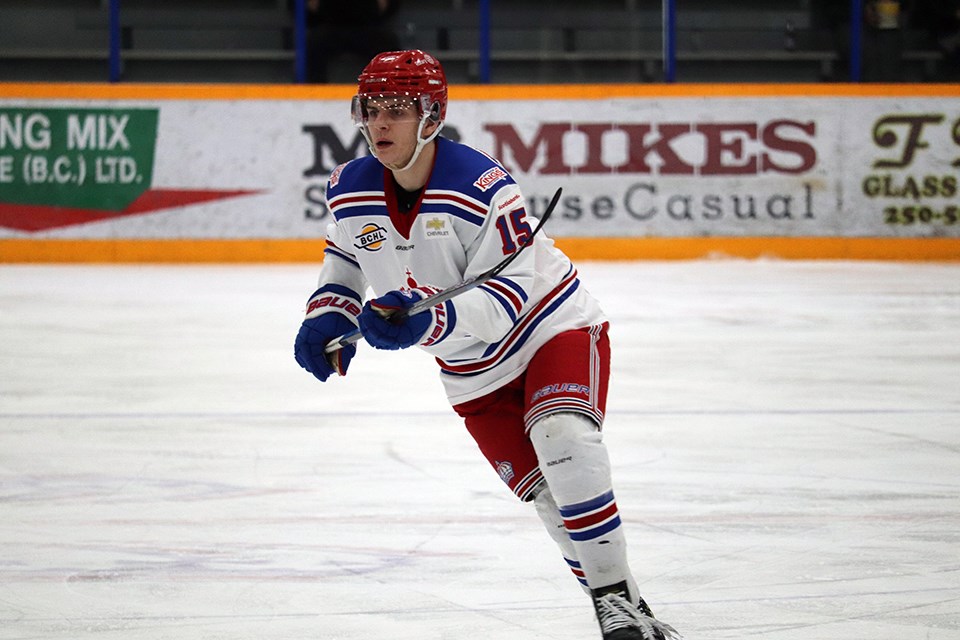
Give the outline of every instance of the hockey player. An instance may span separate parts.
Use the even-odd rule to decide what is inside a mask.
[[[323,382],[335,372],[344,376],[357,348],[352,344],[326,356],[325,345],[358,327],[371,347],[389,350],[418,346],[437,359],[447,397],[494,470],[521,501],[530,502],[593,602],[604,640],[665,640],[679,636],[671,627],[656,620],[641,597],[628,566],[626,542],[613,491],[608,454],[601,437],[609,371],[608,323],[599,305],[580,282],[575,266],[542,234],[503,271],[483,285],[398,322],[392,315],[427,296],[487,270],[515,251],[531,235],[533,220],[518,186],[501,164],[471,147],[440,137],[447,109],[447,84],[440,62],[425,52],[413,50],[379,54],[362,71],[351,114],[373,153],[337,167],[329,178],[326,197],[335,221],[329,227],[319,286],[307,303],[307,312],[295,342],[296,362]],[[363,302],[368,287],[373,297]]]

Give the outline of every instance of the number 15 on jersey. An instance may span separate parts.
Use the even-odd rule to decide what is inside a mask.
[[[499,217],[496,222],[496,226],[499,232],[502,244],[502,250],[504,255],[508,255],[514,253],[518,246],[523,246],[532,234],[532,230],[525,217],[526,213],[525,208],[519,208]]]

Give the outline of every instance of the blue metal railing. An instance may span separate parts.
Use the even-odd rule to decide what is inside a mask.
[[[109,76],[110,82],[118,82],[121,77],[121,35],[122,37],[120,18],[120,0],[110,0],[108,9],[109,13]]]
[[[862,34],[863,26],[860,18],[863,14],[863,0],[851,0],[851,13],[850,54],[850,78],[851,82],[860,82],[862,75]]]
[[[491,43],[490,39],[491,25],[491,0],[480,0],[479,5],[479,79],[482,84],[490,83],[491,79],[491,62],[490,57]]]
[[[295,58],[295,80],[298,84],[306,82],[306,0],[295,0],[294,5],[294,36]]]
[[[662,0],[663,80],[668,83],[676,82],[676,0]],[[491,22],[492,0],[479,0],[478,10],[479,44],[478,52],[479,66],[478,78],[481,83],[491,83]],[[109,0],[109,82],[119,82],[122,75],[122,30],[120,18],[120,0]],[[306,82],[306,0],[294,0],[294,45],[295,51],[294,72],[295,82],[300,83]],[[862,75],[862,24],[863,0],[850,0],[851,4],[850,51],[850,82],[860,82]]]
[[[676,82],[676,40],[677,22],[676,18],[677,6],[676,0],[662,0],[663,81],[667,83]],[[862,75],[862,21],[859,17],[863,15],[863,0],[851,0],[851,15],[857,19],[851,19],[850,48],[850,82],[860,82]],[[479,7],[480,40],[479,47],[480,72],[479,77],[481,83],[491,83],[490,60],[490,0],[481,0]]]
[[[663,0],[662,14],[663,30],[662,38],[663,42],[663,59],[664,81],[668,83],[675,83],[676,69],[676,4],[675,0]]]

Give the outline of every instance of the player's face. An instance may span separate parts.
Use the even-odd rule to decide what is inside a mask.
[[[365,102],[364,118],[376,158],[389,169],[396,169],[406,166],[416,149],[418,128],[420,120],[417,107],[412,98],[405,97],[385,98],[370,98]]]

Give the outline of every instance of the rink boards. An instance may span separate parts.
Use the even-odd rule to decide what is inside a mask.
[[[523,188],[531,214],[541,212],[555,189],[562,186],[565,194],[546,231],[576,259],[682,259],[708,256],[960,260],[960,85],[625,85],[452,86],[445,135],[484,150],[498,158]],[[351,86],[0,84],[0,262],[295,262],[320,260],[329,213],[323,199],[326,180],[337,165],[369,152],[349,116]]]

